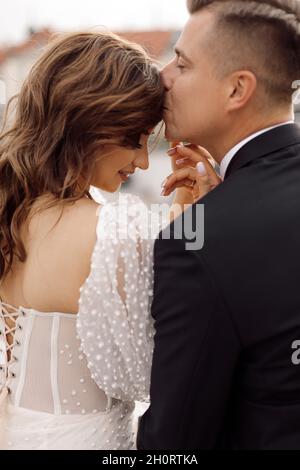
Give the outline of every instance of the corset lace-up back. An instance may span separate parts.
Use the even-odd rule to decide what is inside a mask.
[[[15,346],[20,344],[15,337],[15,333],[17,329],[21,329],[21,326],[17,324],[18,319],[20,315],[25,315],[25,313],[19,309],[14,308],[8,304],[4,303],[0,296],[0,334],[1,342],[0,353],[1,357],[0,366],[0,388],[2,400],[11,391],[9,385],[11,379],[15,378],[15,374],[12,370],[12,366],[18,360],[14,353]],[[1,397],[0,399],[0,405],[1,403]]]
[[[108,411],[112,405],[112,401],[95,383],[88,368],[86,358],[81,349],[81,344],[76,332],[76,314],[44,313],[31,309],[17,308],[0,301],[0,329],[2,341],[1,354],[1,384],[2,396],[9,393],[11,402],[19,406],[40,411],[53,413],[57,415],[64,414],[88,414]]]

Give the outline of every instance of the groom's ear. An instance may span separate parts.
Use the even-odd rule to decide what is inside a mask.
[[[232,74],[227,78],[228,82],[227,95],[227,111],[234,111],[240,109],[244,107],[249,103],[256,93],[257,89],[257,79],[254,73],[247,71],[239,71]]]

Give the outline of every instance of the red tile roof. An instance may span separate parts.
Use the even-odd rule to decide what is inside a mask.
[[[167,49],[172,40],[172,31],[150,31],[140,32],[122,32],[116,33],[130,41],[139,43],[156,59],[160,58]],[[44,29],[33,34],[29,39],[18,45],[0,49],[0,66],[7,59],[10,57],[20,55],[48,42],[53,34],[54,33],[47,29]]]
[[[34,49],[39,46],[48,42],[52,34],[51,30],[45,29],[41,30],[41,31],[34,33],[25,41],[20,44],[13,46],[0,49],[0,64],[10,57],[20,55],[24,53]]]
[[[135,42],[142,45],[153,57],[157,59],[161,57],[171,43],[173,33],[170,31],[146,31],[144,32],[123,32],[117,33],[122,37],[130,41]]]

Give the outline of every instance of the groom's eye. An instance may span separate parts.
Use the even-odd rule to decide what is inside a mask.
[[[176,67],[181,70],[182,70],[186,67],[184,65],[177,63],[177,66]]]

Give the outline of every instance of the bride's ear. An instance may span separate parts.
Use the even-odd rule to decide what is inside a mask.
[[[254,73],[250,71],[244,70],[246,71],[239,71],[234,73],[228,78],[227,109],[228,111],[232,111],[237,110],[244,107],[251,99],[254,96],[257,89],[257,79]]]

